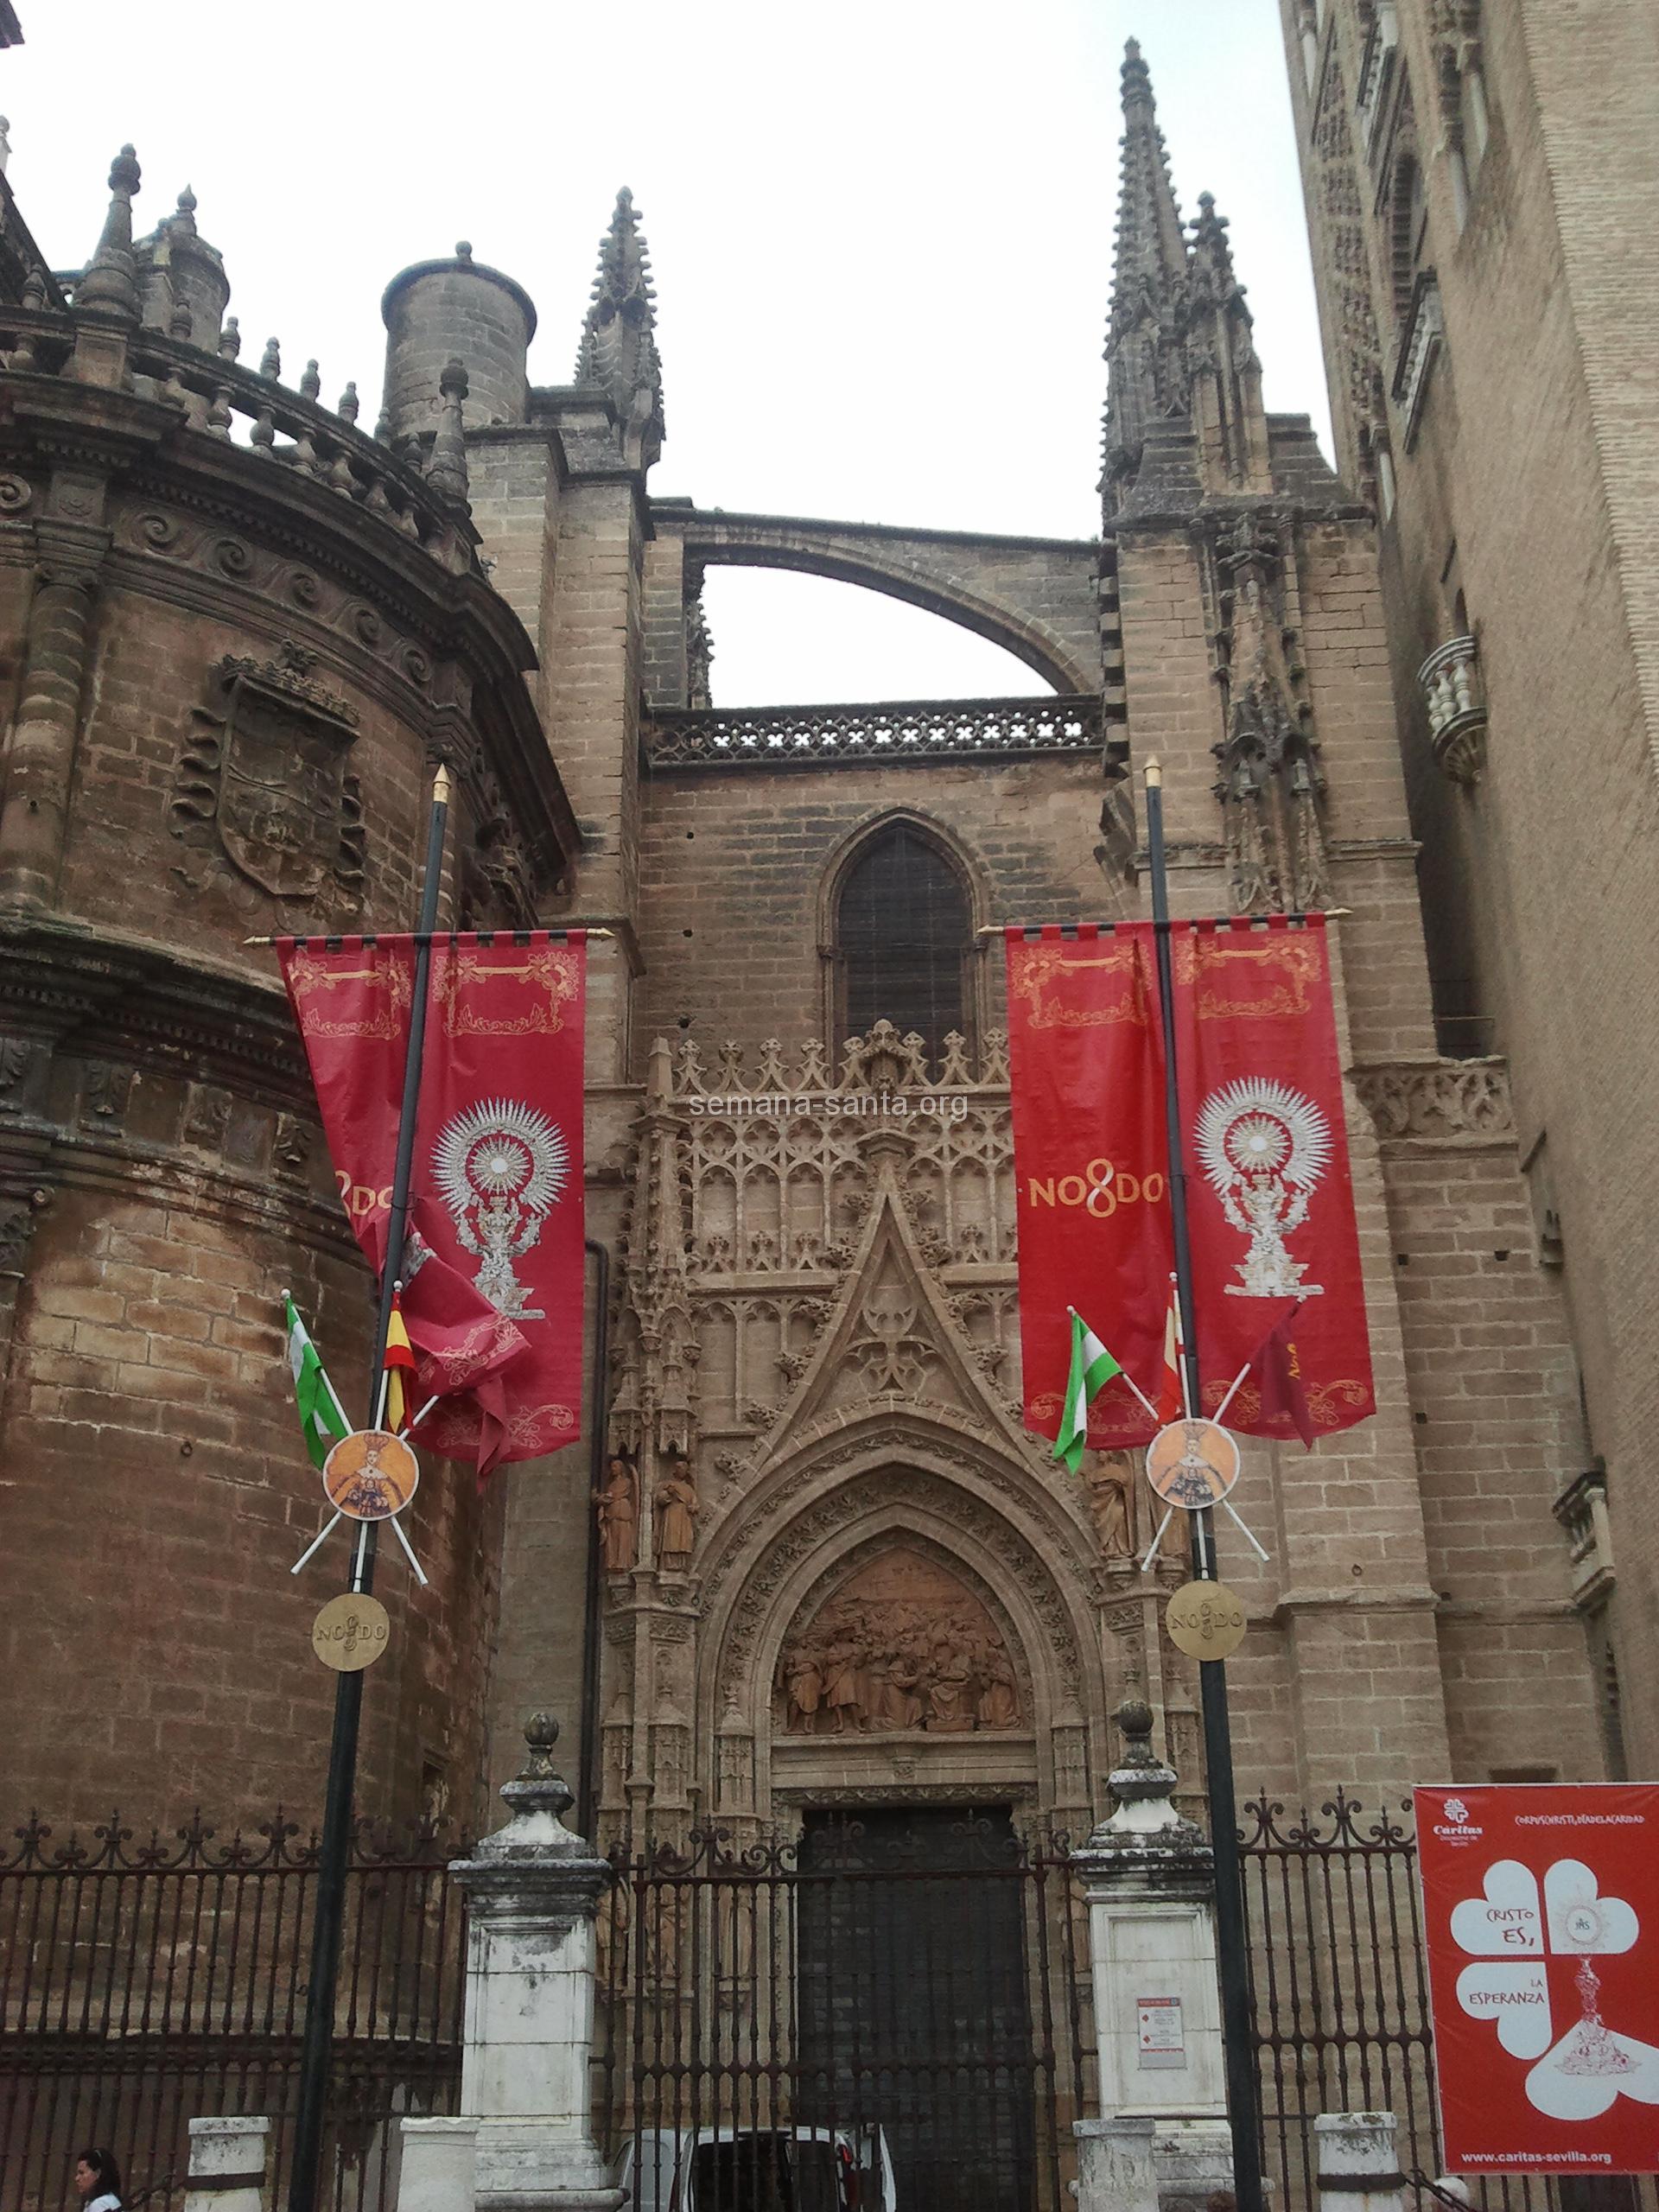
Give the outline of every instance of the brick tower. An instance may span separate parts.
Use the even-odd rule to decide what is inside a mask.
[[[1479,1084],[1483,1069],[1511,1068],[1528,1209],[1515,1234],[1560,1291],[1586,1421],[1554,1504],[1573,1552],[1574,1600],[1592,1630],[1602,1726],[1615,1760],[1625,1734],[1633,1772],[1650,1771],[1659,1751],[1659,1539],[1647,1503],[1651,1357],[1658,1317],[1659,1129],[1645,1106],[1659,1071],[1649,945],[1659,863],[1655,775],[1659,744],[1659,442],[1650,382],[1659,338],[1659,29],[1643,0],[1578,9],[1564,0],[1284,0],[1285,30],[1340,467],[1377,509],[1382,599],[1413,833],[1420,842],[1430,973],[1439,1038]]]

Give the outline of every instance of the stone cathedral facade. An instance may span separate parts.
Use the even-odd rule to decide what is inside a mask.
[[[1288,1795],[1608,1770],[1573,1560],[1553,1506],[1583,1468],[1578,1407],[1557,1280],[1538,1262],[1503,1061],[1438,1053],[1367,486],[1333,474],[1305,418],[1270,415],[1228,226],[1207,195],[1182,219],[1140,52],[1128,52],[1099,542],[1017,539],[734,512],[652,494],[665,421],[655,307],[638,210],[618,200],[569,385],[531,386],[531,300],[464,245],[391,283],[385,412],[374,439],[268,347],[257,373],[240,364],[223,266],[188,204],[134,243],[129,156],[93,263],[61,288],[8,200],[0,454],[0,674],[10,688],[0,885],[9,980],[0,995],[0,1276],[8,1293],[3,1450],[25,1532],[4,1613],[16,1783],[60,1817],[143,1801],[146,1810],[317,1802],[328,1693],[305,1630],[334,1580],[286,1573],[318,1519],[279,1361],[275,1301],[291,1286],[340,1367],[362,1348],[368,1305],[257,933],[405,924],[425,769],[449,759],[463,779],[446,910],[457,925],[590,926],[588,1444],[491,1484],[430,1470],[413,1515],[432,1590],[382,1572],[397,1643],[365,1698],[365,1802],[474,1814],[485,1776],[511,1770],[526,1707],[560,1710],[596,1832],[789,1828],[810,1808],[990,1806],[1077,1832],[1102,1809],[1115,1704],[1144,1694],[1190,1787],[1201,1772],[1194,1679],[1160,1626],[1179,1558],[1138,1563],[1153,1532],[1131,1468],[1090,1456],[1075,1479],[1023,1428],[1000,925],[1142,913],[1141,770],[1163,761],[1179,912],[1332,908],[1378,1416],[1312,1452],[1250,1443],[1239,1500],[1272,1557],[1223,1546],[1251,1626],[1230,1674],[1240,1784]],[[714,564],[782,566],[883,591],[1004,644],[1034,671],[1029,699],[723,713],[712,704],[702,580]],[[65,1647],[80,1561],[53,1548],[67,1503],[114,1586],[119,1637]],[[98,1715],[96,1756],[50,1724],[68,1680]]]

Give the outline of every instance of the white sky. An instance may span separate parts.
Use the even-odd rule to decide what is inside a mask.
[[[250,366],[275,331],[289,385],[316,355],[327,402],[353,377],[372,424],[382,378],[381,290],[396,270],[465,238],[529,289],[541,317],[530,361],[533,382],[568,381],[601,234],[621,184],[633,188],[656,277],[668,438],[652,488],[728,508],[1069,537],[1094,535],[1120,127],[1118,73],[1126,35],[1143,42],[1184,214],[1214,191],[1254,312],[1269,408],[1312,412],[1329,449],[1325,401],[1275,0],[842,0],[831,10],[791,0],[474,0],[470,8],[423,0],[292,0],[283,9],[159,10],[125,0],[19,0],[27,43],[0,56],[0,104],[11,121],[10,182],[45,253],[60,268],[84,264],[102,224],[109,159],[130,139],[144,168],[138,227],[148,231],[191,183],[202,233],[225,254]],[[1030,671],[982,639],[863,590],[774,572],[714,571],[708,589],[719,704],[1026,693],[1042,688]]]

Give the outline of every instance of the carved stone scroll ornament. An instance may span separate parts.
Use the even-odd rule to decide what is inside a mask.
[[[284,912],[298,903],[321,918],[347,918],[359,912],[364,893],[366,856],[360,790],[346,763],[356,734],[357,711],[314,679],[316,655],[289,640],[267,662],[227,656],[214,668],[207,703],[196,709],[175,769],[168,810],[171,831],[186,850],[175,872],[191,890],[222,889],[239,912]]]
[[[1407,1063],[1356,1068],[1353,1077],[1356,1091],[1371,1116],[1381,1139],[1455,1145],[1514,1141],[1515,1128],[1507,1063],[1498,1058]]]

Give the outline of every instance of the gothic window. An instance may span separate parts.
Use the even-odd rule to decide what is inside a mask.
[[[967,883],[940,847],[917,826],[901,820],[879,830],[858,852],[845,873],[836,901],[835,922],[837,1028],[841,1036],[865,1035],[874,1022],[886,1018],[902,1034],[919,1033],[932,1059],[942,1057],[944,1038],[952,1032],[970,1033],[969,962],[974,941]]]
[[[1410,320],[1416,278],[1424,255],[1427,211],[1421,169],[1413,154],[1402,151],[1395,163],[1389,202],[1389,242],[1391,285],[1396,324],[1402,329]]]

